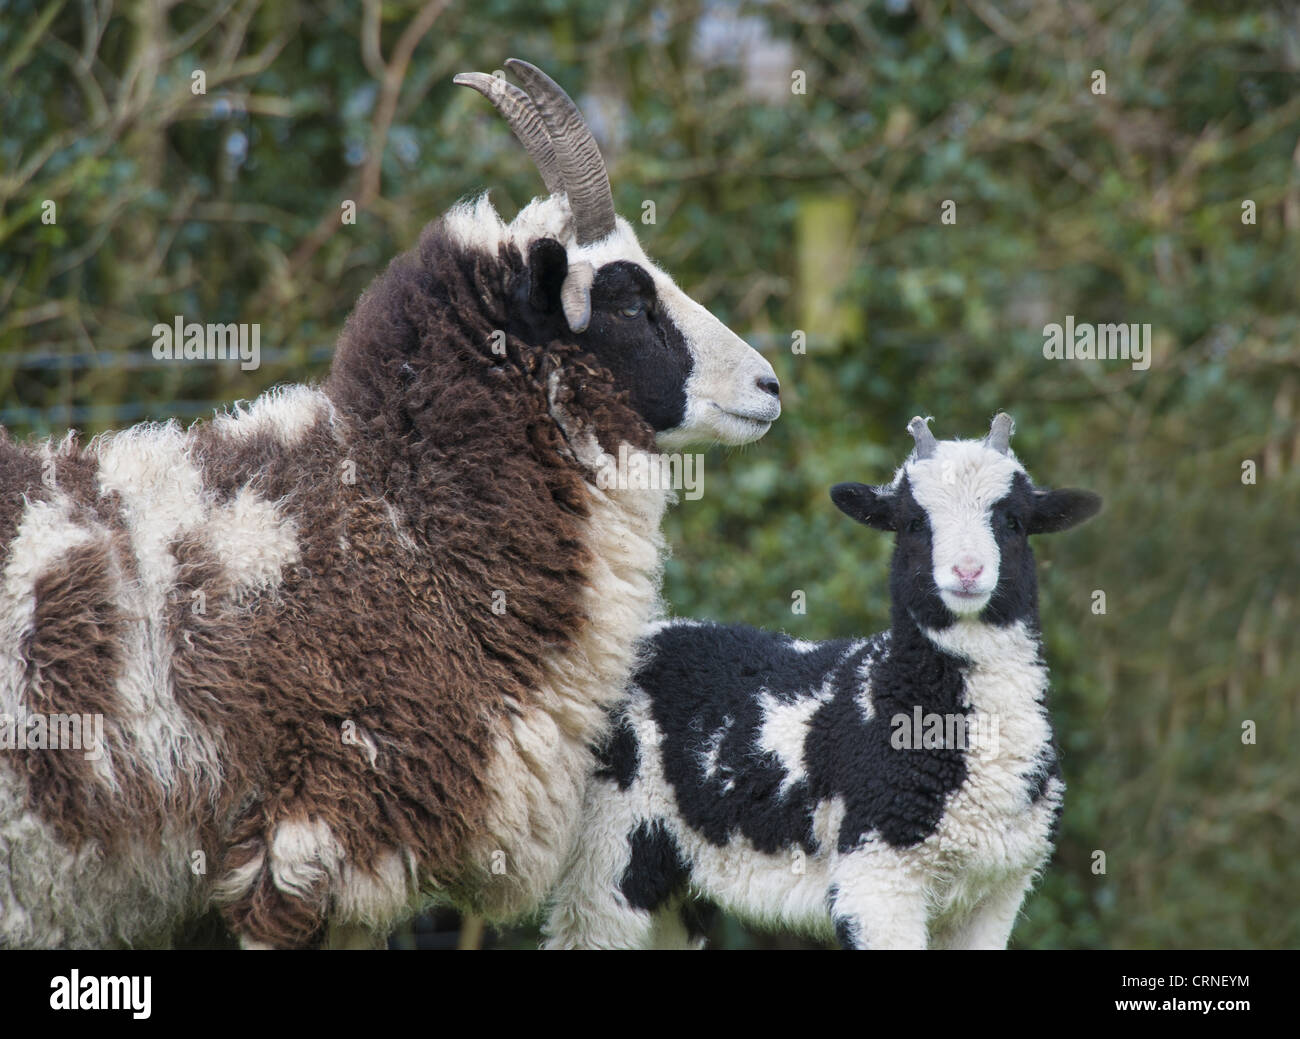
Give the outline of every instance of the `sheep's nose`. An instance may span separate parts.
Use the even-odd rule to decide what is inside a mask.
[[[756,380],[759,388],[775,397],[779,398],[780,392],[780,386],[779,381],[773,376],[765,375],[760,377]]]
[[[970,566],[964,568],[959,565],[953,565],[953,571],[960,581],[964,584],[972,584],[982,573],[984,568],[982,565]]]

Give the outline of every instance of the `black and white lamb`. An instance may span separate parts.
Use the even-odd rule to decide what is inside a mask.
[[[673,492],[661,481],[620,474],[613,458],[640,459],[650,474],[662,448],[756,440],[781,411],[772,367],[646,258],[629,223],[615,216],[605,165],[584,120],[564,91],[531,64],[508,62],[528,92],[481,73],[456,77],[492,100],[538,165],[549,191],[505,225],[485,198],[454,207],[370,285],[347,322],[326,383],[276,390],[209,423],[146,425],[95,439],[14,443],[0,429],[0,947],[164,943],[186,917],[216,906],[245,946],[292,946],[381,937],[397,918],[439,898],[502,920],[534,908],[557,879],[578,820],[592,753],[633,668],[635,638],[659,612],[663,511]]]
[[[582,827],[546,928],[548,947],[628,947],[690,943],[689,917],[700,903],[718,905],[761,927],[796,929],[856,948],[1005,948],[1022,900],[1051,854],[1063,791],[1046,703],[1048,672],[1042,660],[1031,535],[1065,530],[1095,514],[1101,499],[1087,491],[1037,489],[1009,448],[1010,418],[999,414],[983,441],[936,441],[920,417],[908,425],[917,446],[889,485],[838,484],[830,497],[849,517],[896,536],[891,568],[892,627],[870,638],[808,643],[773,632],[689,620],[655,625],[587,796]]]

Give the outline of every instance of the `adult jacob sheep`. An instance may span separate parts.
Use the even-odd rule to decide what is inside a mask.
[[[615,215],[605,166],[591,133],[566,92],[533,65],[508,62],[526,90],[478,73],[455,78],[491,99],[536,162],[549,192],[504,224],[485,197],[453,207],[367,289],[348,320],[324,385],[278,389],[209,423],[145,425],[92,440],[17,444],[0,433],[0,712],[19,736],[0,752],[0,946],[90,946],[165,942],[184,918],[215,904],[244,945],[298,946],[385,933],[396,919],[439,897],[501,921],[534,907],[557,876],[577,820],[592,751],[633,667],[635,638],[658,611],[662,514],[671,492],[599,479],[622,446],[635,454],[699,443],[739,444],[759,438],[781,411],[772,367],[648,260],[628,223]],[[83,753],[26,739],[46,718],[101,719],[103,742]]]
[[[690,621],[666,622],[653,631],[588,793],[583,824],[546,928],[550,947],[632,947],[690,941],[681,913],[698,898],[715,903],[762,927],[798,929],[858,948],[1005,947],[1025,893],[1049,857],[1063,792],[1046,704],[1048,673],[1042,659],[1031,535],[1063,530],[1095,514],[1101,500],[1087,491],[1037,489],[1009,448],[1010,418],[1000,414],[984,441],[936,441],[920,417],[909,424],[917,448],[886,487],[839,483],[830,496],[849,517],[894,535],[891,629],[868,638],[805,643],[774,632]]]

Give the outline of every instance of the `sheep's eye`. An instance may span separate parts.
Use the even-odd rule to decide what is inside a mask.
[[[925,525],[923,520],[919,518],[913,518],[908,522],[907,527],[908,532],[913,533],[919,533],[924,530]]]
[[[1018,518],[1013,515],[1009,515],[1006,519],[1006,527],[1013,532],[1019,532],[1021,529],[1021,524]]]
[[[631,319],[641,316],[644,311],[644,304],[640,303],[621,308],[619,312],[623,317]]]

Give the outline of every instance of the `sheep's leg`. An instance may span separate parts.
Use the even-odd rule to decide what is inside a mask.
[[[826,898],[836,935],[842,947],[854,949],[925,949],[927,944],[927,915],[924,878],[903,867],[882,866],[878,856],[866,851],[859,851],[841,857],[832,870],[833,885]]]
[[[223,875],[217,885],[216,896],[229,929],[245,948],[276,947],[299,947],[317,944],[325,937],[329,902],[343,858],[343,851],[326,823],[296,814],[270,825],[254,817],[244,820]]]
[[[604,889],[579,891],[567,880],[562,886],[555,904],[543,929],[543,949],[641,949],[650,947],[656,936],[656,914],[630,906],[618,890],[616,877]]]
[[[587,833],[572,853],[560,884],[556,890],[552,908],[543,930],[545,949],[636,949],[650,947],[656,931],[656,915],[650,909],[631,906],[621,889],[621,881],[631,857],[628,842],[618,830],[599,833]]]
[[[644,823],[629,796],[610,783],[596,780],[589,789],[580,833],[554,894],[553,907],[543,930],[546,949],[601,948],[646,948],[655,937],[655,913],[670,903],[674,878],[659,878],[642,863],[641,883],[631,901],[622,885],[634,865],[634,835]]]
[[[632,907],[617,889],[617,882],[598,889],[594,894],[581,894],[566,881],[544,928],[544,949],[567,949],[586,948],[619,949],[696,950],[703,948],[704,937],[692,934],[678,905],[665,905],[651,911]]]
[[[320,941],[325,929],[324,899],[294,895],[279,889],[269,871],[263,870],[251,888],[233,902],[222,907],[223,916],[230,930],[238,939],[242,949],[296,948],[310,946]]]
[[[950,949],[1005,949],[1021,905],[1032,883],[1032,874],[1023,874],[997,887],[982,899],[967,913],[953,921],[936,933],[935,947]]]

